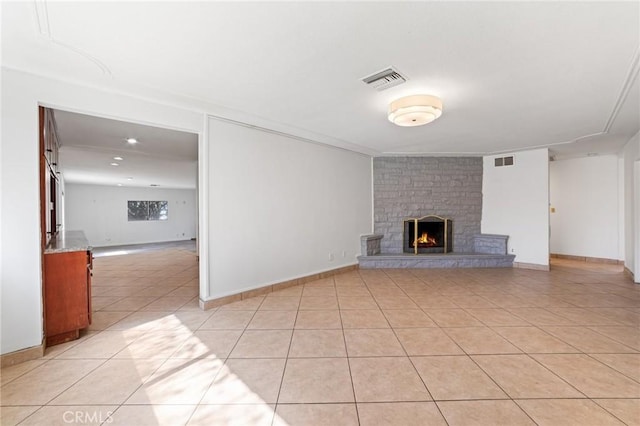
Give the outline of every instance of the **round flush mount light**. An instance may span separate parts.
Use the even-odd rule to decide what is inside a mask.
[[[122,157],[118,156],[112,158],[114,159],[112,160],[121,161],[124,159]]]
[[[395,100],[389,104],[388,120],[397,125],[407,127],[418,126],[430,123],[441,116],[442,112],[442,101],[438,97],[430,95],[412,95]]]
[[[119,166],[119,163],[113,162],[109,164],[112,166]]]
[[[126,142],[130,144],[134,144],[138,143],[138,140],[134,138],[128,138],[127,137]]]

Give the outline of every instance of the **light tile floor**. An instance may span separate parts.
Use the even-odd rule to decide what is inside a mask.
[[[616,267],[556,260],[551,272],[510,269],[418,270],[359,270],[202,312],[198,307],[197,263],[193,251],[173,248],[95,259],[93,289],[94,322],[82,339],[48,349],[45,358],[2,369],[1,425],[103,424],[108,425],[447,425],[640,425],[640,289]]]

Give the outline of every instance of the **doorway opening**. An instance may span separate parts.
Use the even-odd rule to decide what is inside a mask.
[[[49,133],[56,136],[56,157],[45,164],[55,164],[56,169],[53,177],[41,172],[41,193],[48,198],[41,203],[43,231],[50,237],[57,235],[63,237],[67,231],[82,231],[95,252],[109,252],[127,256],[142,249],[149,250],[164,245],[181,247],[179,256],[192,254],[197,264],[199,251],[197,242],[199,217],[198,178],[199,134],[72,112],[55,108],[41,108],[42,113],[49,117],[48,121],[41,120],[41,136],[44,123],[50,123]],[[93,291],[90,295],[90,315],[118,302],[115,295],[106,298],[100,285],[101,273],[94,268]],[[144,220],[131,220],[130,203],[147,203],[150,212]],[[141,290],[139,277],[129,276],[131,286],[123,285],[116,293],[129,296]],[[165,276],[153,280],[146,274],[145,289],[153,294],[153,282],[162,282]],[[199,289],[197,269],[190,266],[188,275],[191,281],[196,280],[195,289]],[[46,276],[44,254],[48,240],[43,237],[43,276]],[[181,298],[193,292],[193,281],[189,290],[183,289]],[[151,265],[138,265],[141,269],[157,267]],[[196,290],[195,301],[197,306],[199,291]],[[150,256],[136,258],[142,262]]]

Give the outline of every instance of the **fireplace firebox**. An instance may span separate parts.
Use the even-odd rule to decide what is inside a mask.
[[[429,215],[419,218],[410,218],[404,220],[403,244],[403,252],[416,254],[425,253],[447,253],[451,252],[453,248],[452,228],[452,220],[434,215]]]

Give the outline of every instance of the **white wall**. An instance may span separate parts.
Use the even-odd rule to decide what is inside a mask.
[[[640,212],[637,206],[640,202],[638,192],[639,188],[634,173],[634,163],[640,159],[640,133],[636,133],[625,146],[621,152],[621,157],[624,164],[624,227],[625,251],[624,255],[625,263],[625,267],[631,271],[635,275],[636,282],[640,282],[640,261],[635,261],[639,253],[640,237],[637,236],[638,232]]]
[[[66,230],[82,230],[93,247],[170,241],[187,240],[196,237],[196,192],[192,189],[178,189],[104,186],[96,185],[66,184]],[[128,221],[127,204],[128,200],[159,201],[168,201],[169,212],[167,221]]]
[[[40,259],[38,137],[38,104],[46,106],[146,124],[199,133],[203,131],[203,114],[119,94],[52,80],[2,68],[1,75],[2,92],[1,119],[2,123],[1,194],[1,248],[2,264],[0,290],[1,331],[0,352],[3,354],[38,345],[42,343],[42,300]]]
[[[624,261],[625,257],[625,184],[624,159],[618,156],[618,211],[618,247],[619,259]]]
[[[634,281],[640,284],[640,213],[640,160],[634,162],[634,208],[635,220],[634,227],[635,231],[634,244],[634,253],[635,257],[634,266],[634,271],[636,271],[634,275]]]
[[[209,298],[219,297],[310,274],[357,263],[356,256],[359,252],[360,236],[371,232],[372,220],[371,160],[368,156],[320,145],[211,118],[209,122],[210,176],[210,278]]]
[[[0,168],[2,187],[0,198],[0,256],[0,302],[1,328],[0,354],[40,345],[42,341],[42,291],[40,255],[38,139],[38,105],[76,112],[196,133],[199,138],[199,189],[200,211],[211,209],[209,216],[200,216],[201,259],[200,264],[201,276],[206,276],[211,261],[216,275],[208,282],[201,282],[201,293],[204,298],[233,293],[275,282],[355,263],[360,234],[370,233],[372,224],[370,157],[212,120],[212,138],[202,139],[207,131],[206,114],[151,99],[144,99],[59,81],[3,68],[1,72],[2,94],[1,113],[2,129]],[[231,231],[229,225],[250,217],[267,227],[238,236]],[[280,239],[270,241],[270,246],[249,245],[255,232]],[[284,222],[292,223],[299,232],[290,234],[283,231]],[[209,255],[205,244],[208,235],[215,251]],[[329,253],[333,253],[335,259],[329,262]]]
[[[509,235],[508,252],[516,255],[515,262],[543,266],[549,265],[549,165],[547,148],[509,154],[503,154],[499,156],[514,155],[514,166],[494,167],[494,160],[497,156],[485,156],[483,166],[483,208],[481,228],[482,233]]]
[[[624,256],[619,251],[619,215],[618,158],[615,154],[606,156],[588,157],[554,161],[549,164],[550,202],[555,211],[550,213],[550,249],[551,253],[569,255],[621,260]]]

